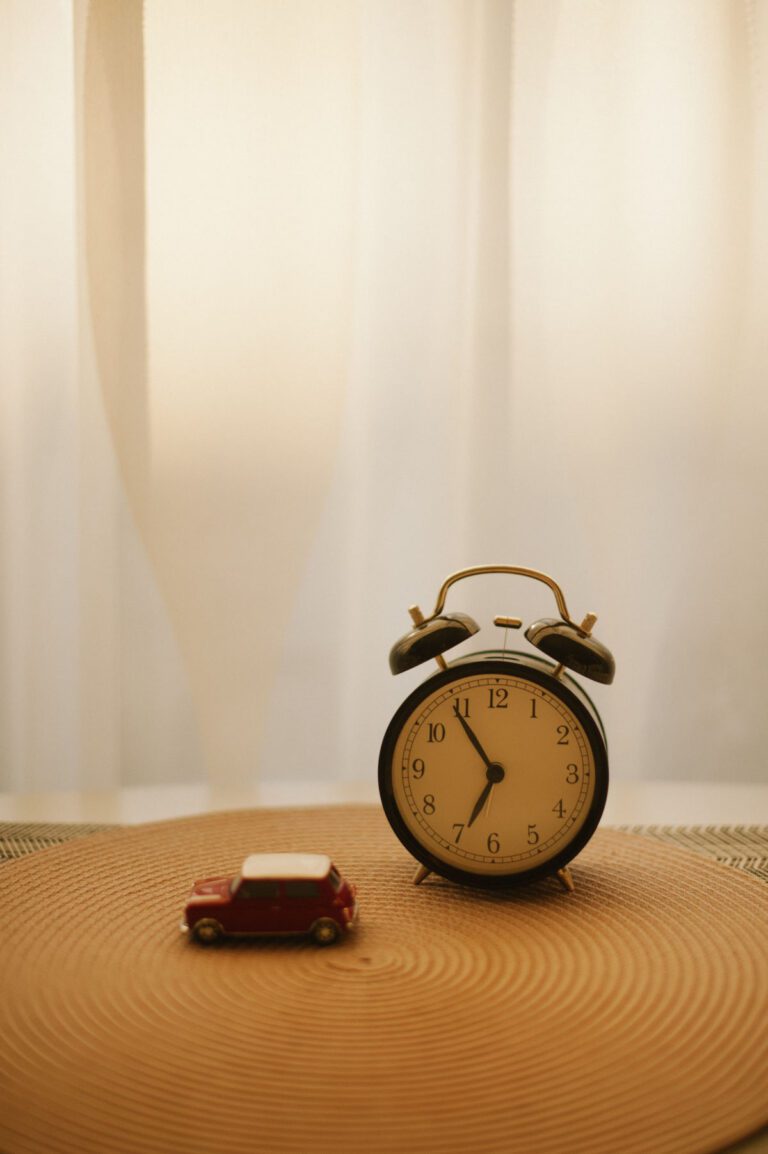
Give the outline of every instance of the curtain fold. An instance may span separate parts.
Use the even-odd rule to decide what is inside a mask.
[[[408,0],[258,0],[80,0],[50,6],[0,0],[0,789],[27,790],[200,780],[235,784],[264,779],[371,779],[387,718],[426,670],[392,680],[385,659],[416,601],[427,611],[446,573],[468,564],[499,561],[545,568],[562,584],[574,613],[598,612],[597,633],[617,654],[617,683],[594,694],[608,727],[614,772],[625,777],[765,780],[765,644],[760,605],[768,579],[766,431],[768,424],[768,4],[738,0]],[[490,625],[479,642],[494,647],[493,613],[545,616],[553,611],[542,590],[491,579],[456,589],[456,604]]]

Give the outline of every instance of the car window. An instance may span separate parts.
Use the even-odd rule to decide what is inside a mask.
[[[292,880],[285,882],[285,894],[286,898],[302,899],[309,899],[317,897],[320,891],[317,881],[305,880]]]
[[[329,879],[334,890],[334,891],[338,891],[342,885],[341,878],[335,867],[332,867],[329,873]]]
[[[279,886],[277,881],[271,880],[243,880],[237,892],[237,898],[250,900],[257,899],[266,900],[277,899],[279,892]]]

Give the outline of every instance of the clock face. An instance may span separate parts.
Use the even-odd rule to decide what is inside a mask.
[[[555,870],[571,858],[593,833],[604,806],[607,784],[607,763],[603,739],[588,703],[549,674],[520,660],[474,660],[436,675],[414,692],[395,715],[383,742],[380,766],[380,785],[384,807],[397,835],[422,862],[442,873],[483,884],[501,883]]]

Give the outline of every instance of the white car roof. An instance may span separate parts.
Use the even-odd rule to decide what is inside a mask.
[[[316,879],[326,877],[331,867],[331,860],[327,855],[310,853],[258,853],[250,855],[244,860],[241,871],[241,878],[249,880],[276,878],[309,878]]]

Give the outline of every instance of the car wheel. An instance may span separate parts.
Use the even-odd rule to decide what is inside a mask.
[[[223,937],[223,930],[221,925],[214,919],[205,918],[198,921],[193,928],[193,935],[197,942],[204,945],[209,945],[217,942]]]
[[[312,936],[316,943],[322,945],[331,944],[338,938],[340,931],[336,922],[330,918],[323,918],[314,923],[311,930]]]

